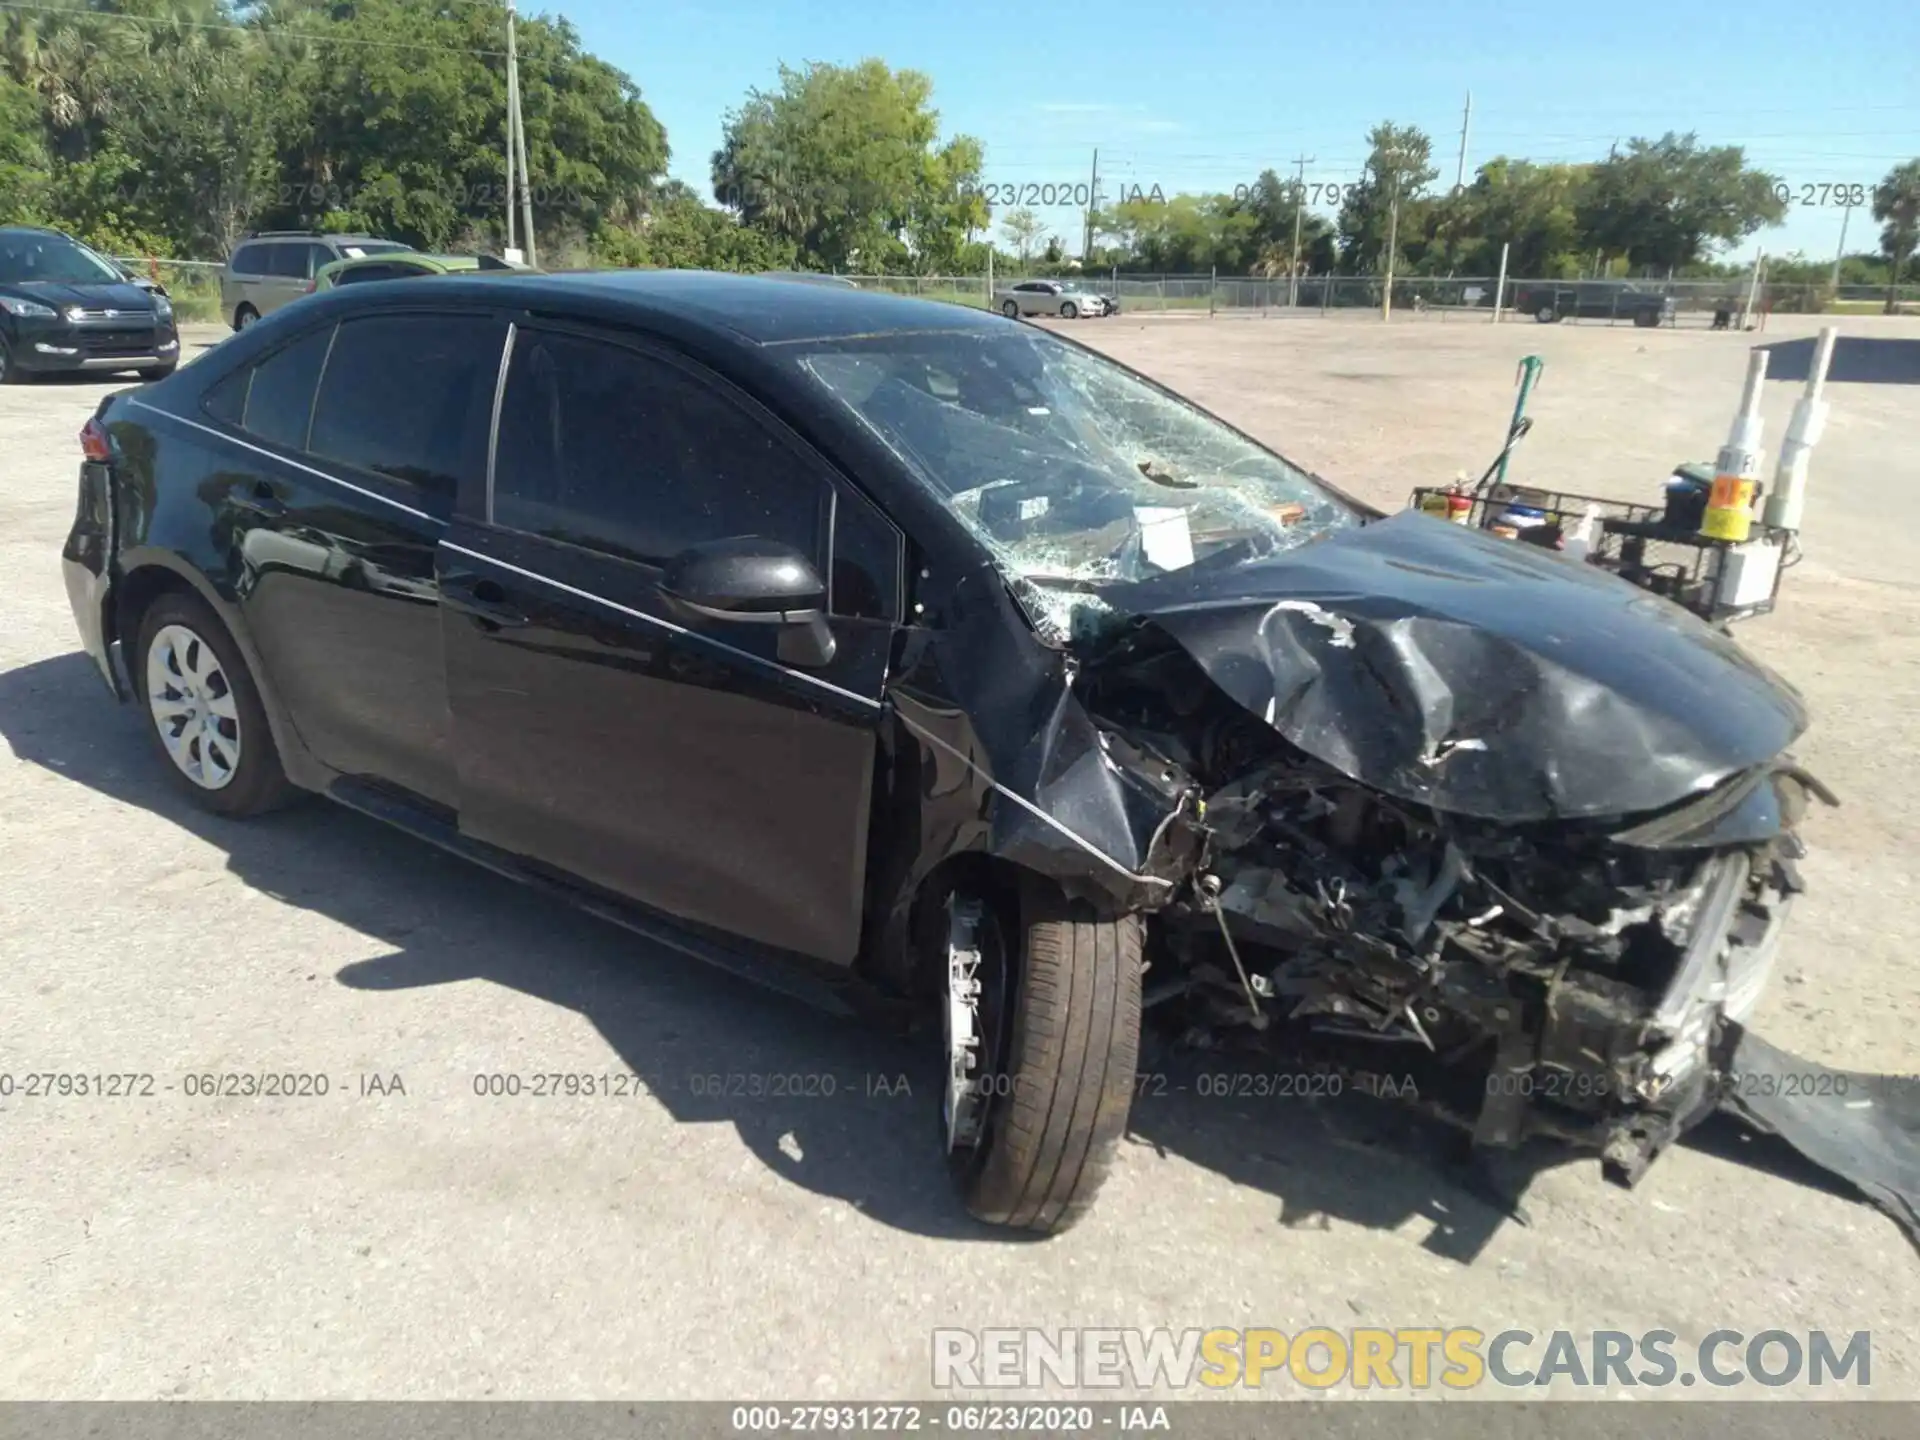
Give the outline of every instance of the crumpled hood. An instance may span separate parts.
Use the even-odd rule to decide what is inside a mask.
[[[1579,561],[1407,510],[1266,560],[1210,572],[1204,565],[1103,592],[1117,610],[1142,617],[1175,640],[1234,701],[1267,720],[1292,744],[1370,788],[1439,810],[1507,822],[1630,815],[1667,807],[1780,753],[1808,724],[1800,694],[1724,636],[1677,606]]]

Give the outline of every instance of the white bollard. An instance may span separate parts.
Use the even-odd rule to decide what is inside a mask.
[[[1772,528],[1797,532],[1802,520],[1809,454],[1823,433],[1829,408],[1822,395],[1837,335],[1837,327],[1829,326],[1821,330],[1806,388],[1791,417],[1780,451],[1772,489],[1764,506],[1763,523]]]

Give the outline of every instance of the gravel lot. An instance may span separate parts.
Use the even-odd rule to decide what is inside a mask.
[[[166,787],[132,709],[114,707],[78,647],[57,564],[73,505],[79,426],[110,384],[82,382],[0,390],[0,1072],[150,1072],[149,1099],[0,1099],[0,1398],[910,1397],[928,1395],[933,1327],[1437,1325],[1589,1330],[1872,1330],[1874,1397],[1920,1399],[1920,1296],[1913,1248],[1892,1223],[1758,1146],[1717,1130],[1665,1158],[1635,1193],[1606,1186],[1592,1161],[1556,1166],[1532,1182],[1529,1226],[1507,1221],[1448,1178],[1430,1128],[1369,1104],[1144,1099],[1118,1171],[1088,1223],[1052,1243],[1010,1243],[965,1220],[933,1151],[937,1106],[921,1056],[665,954],[321,801],[245,826],[200,816]],[[1124,318],[1070,328],[1372,500],[1399,503],[1412,485],[1484,467],[1506,425],[1516,359],[1532,350],[1548,360],[1515,478],[1650,497],[1675,461],[1714,455],[1745,368],[1741,336],[1564,325]],[[1811,887],[1757,1028],[1801,1054],[1858,1069],[1919,1070],[1915,763],[1920,385],[1840,385],[1814,469],[1803,565],[1789,575],[1781,610],[1743,632],[1757,652],[1806,690],[1817,721],[1800,754],[1846,803],[1811,817]],[[476,1074],[636,1071],[646,1084],[625,1098],[482,1098]],[[188,1096],[189,1075],[266,1071],[327,1076],[327,1096],[274,1100]],[[702,1095],[702,1075],[831,1074],[831,1098],[763,1100]],[[1798,385],[1768,385],[1767,438],[1776,445]],[[1920,336],[1920,323],[1848,320],[1847,333]],[[1776,318],[1765,341],[1812,331]]]

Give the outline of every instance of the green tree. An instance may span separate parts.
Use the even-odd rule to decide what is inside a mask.
[[[1337,260],[1337,247],[1333,227],[1326,218],[1307,209],[1305,187],[1296,181],[1282,181],[1272,169],[1266,169],[1233,202],[1232,211],[1252,218],[1252,227],[1248,239],[1254,255],[1253,271],[1269,278],[1286,275],[1296,268],[1302,273],[1323,273],[1332,269]],[[1297,254],[1295,248],[1296,216],[1298,240]]]
[[[28,221],[44,220],[49,164],[43,137],[38,96],[9,76],[0,74],[0,216]]]
[[[1680,137],[1670,132],[1657,141],[1633,138],[1623,150],[1592,166],[1580,191],[1576,212],[1582,247],[1607,259],[1624,258],[1631,270],[1683,268],[1705,257],[1713,246],[1734,243],[1785,217],[1786,205],[1775,192],[1778,177],[1747,167],[1741,146],[1703,148],[1692,133]]]
[[[1556,278],[1577,273],[1581,237],[1577,212],[1587,167],[1561,164],[1543,165],[1502,156],[1481,165],[1469,186],[1434,203],[1435,236],[1442,248],[1450,249],[1453,273],[1488,276],[1498,273],[1502,245],[1508,246],[1508,274],[1519,277]]]
[[[621,266],[719,270],[745,272],[790,268],[795,263],[791,244],[740,223],[729,213],[709,207],[691,193],[675,195],[656,206],[636,227],[605,227],[593,240],[592,257],[597,263]]]
[[[141,213],[180,242],[188,253],[225,255],[272,194],[274,173],[268,93],[262,83],[257,51],[196,36],[164,53],[143,56],[126,66],[118,81],[119,94],[135,114],[169,117],[165,123],[121,127],[116,131],[130,173],[139,177],[136,187]]]
[[[1881,247],[1887,260],[1891,285],[1899,284],[1920,243],[1920,157],[1905,162],[1890,170],[1873,192],[1872,217],[1882,224]],[[1890,310],[1896,306],[1890,295],[1888,303]]]
[[[981,153],[977,143],[958,136],[937,150],[938,115],[930,106],[932,82],[916,70],[895,71],[871,58],[851,67],[814,63],[800,70],[781,65],[777,90],[754,90],[726,117],[722,145],[711,158],[714,196],[749,225],[791,243],[805,262],[820,268],[842,269],[857,258],[866,269],[909,261],[908,236],[930,254],[952,254],[987,219],[975,196]]]
[[[1021,207],[1008,212],[1001,221],[1001,227],[1022,265],[1029,263],[1044,231],[1044,224],[1030,208]]]
[[[352,225],[433,248],[463,233],[505,228],[505,75],[500,15],[482,6],[449,7],[434,0],[353,0],[352,6],[281,0],[264,29],[272,55],[267,82],[282,99],[277,136],[279,182],[273,204],[258,218],[269,225]],[[536,227],[551,234],[589,233],[602,224],[637,219],[668,161],[665,133],[628,76],[582,51],[577,33],[567,22],[530,19],[518,25],[523,110]],[[296,31],[362,43],[323,43],[300,38]]]
[[[1369,156],[1359,181],[1348,191],[1337,220],[1342,266],[1350,273],[1376,273],[1384,268],[1390,231],[1397,244],[1423,232],[1423,195],[1438,171],[1431,162],[1431,138],[1416,127],[1383,122],[1368,132]]]

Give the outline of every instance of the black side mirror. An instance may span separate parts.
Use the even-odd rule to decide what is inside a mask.
[[[810,560],[788,545],[756,537],[734,537],[693,546],[669,561],[659,589],[670,608],[689,620],[778,626],[777,655],[783,663],[818,667],[832,660],[837,645],[826,618],[827,588]]]

